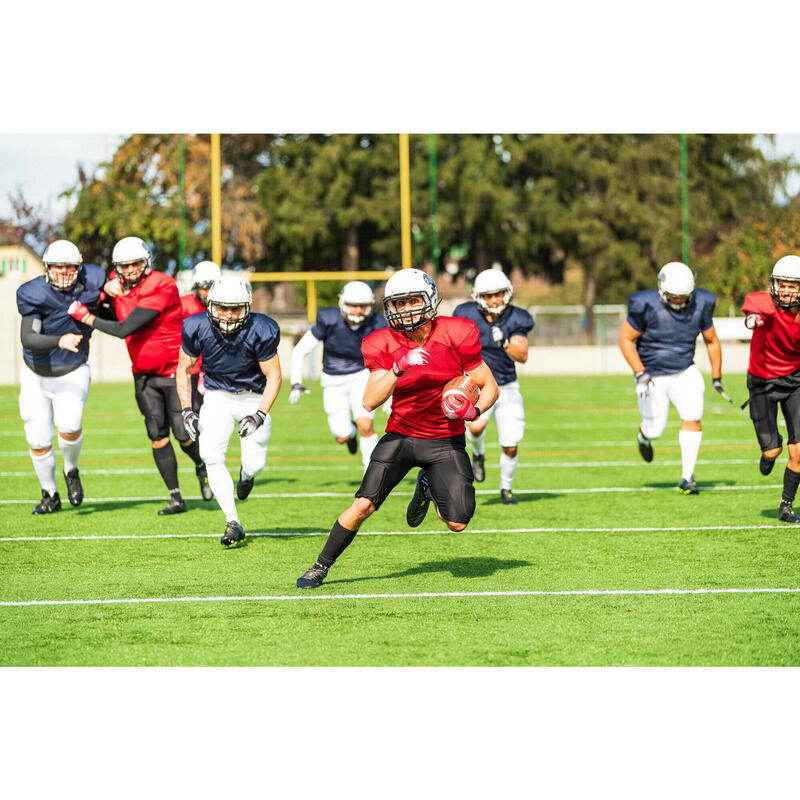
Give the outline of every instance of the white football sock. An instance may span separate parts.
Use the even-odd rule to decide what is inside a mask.
[[[515,473],[519,457],[518,455],[512,458],[501,452],[500,459],[500,471],[501,475],[500,488],[503,489],[511,490],[512,486],[513,477]]]
[[[208,480],[209,485],[219,506],[225,515],[227,521],[239,521],[234,498],[234,483],[224,463],[206,464]]]
[[[375,447],[378,441],[378,435],[375,433],[368,437],[362,436],[360,440],[360,449],[362,457],[362,462],[364,470],[366,470],[369,464],[371,454]]]
[[[679,442],[681,451],[682,473],[682,478],[686,480],[691,480],[695,467],[699,452],[702,436],[702,431],[693,431],[680,429],[679,434]]]
[[[46,454],[38,456],[30,453],[34,468],[42,489],[52,496],[57,490],[55,478],[56,460],[52,446]]]
[[[650,440],[642,434],[641,430],[639,430],[638,433],[637,437],[637,441],[641,444],[647,444]]]
[[[63,438],[59,432],[58,437],[59,446],[64,462],[64,472],[68,473],[73,469],[78,468],[78,462],[83,440],[83,432],[77,440],[73,441],[69,441]]]
[[[473,455],[483,455],[485,451],[484,445],[486,432],[486,428],[477,436],[473,435],[470,430],[468,425],[465,432],[467,441],[471,444]]]

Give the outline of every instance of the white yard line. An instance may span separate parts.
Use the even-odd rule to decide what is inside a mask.
[[[521,590],[470,592],[439,592],[323,595],[312,593],[289,595],[159,597],[135,598],[79,599],[54,600],[0,601],[1,607],[77,605],[99,605],[156,603],[259,601],[302,601],[437,598],[505,597],[564,596],[701,595],[738,594],[800,594],[800,588],[713,588],[681,589],[663,588],[631,590],[620,589],[602,590]]]
[[[505,533],[614,533],[632,532],[655,533],[712,531],[749,531],[787,528],[782,524],[771,525],[737,525],[657,527],[544,527],[489,529],[469,528],[459,533],[454,533],[444,528],[432,530],[421,530],[409,529],[397,531],[360,531],[358,536],[438,535],[447,534],[462,536],[467,533],[482,534]],[[220,532],[208,533],[181,533],[78,535],[32,536],[0,537],[0,542],[38,542],[171,539],[206,538],[218,538]],[[265,537],[272,538],[282,538],[312,536],[328,536],[329,529],[315,531],[248,531],[247,536],[253,538]]]

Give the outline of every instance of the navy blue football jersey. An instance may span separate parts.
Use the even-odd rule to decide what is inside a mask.
[[[262,392],[266,384],[266,379],[259,366],[259,362],[268,360],[276,355],[280,338],[279,325],[271,318],[261,313],[250,313],[242,328],[226,337],[211,325],[207,312],[200,312],[184,319],[182,326],[182,349],[191,357],[202,357],[206,389],[218,389],[236,393],[245,391]]]
[[[374,331],[388,327],[383,314],[373,312],[354,330],[347,323],[338,306],[319,309],[315,325],[311,329],[312,336],[323,342],[323,372],[330,375],[352,374],[365,368],[361,349],[362,340]]]
[[[685,308],[677,311],[666,306],[662,301],[657,290],[645,290],[634,293],[629,297],[627,322],[636,330],[643,333],[635,342],[639,355],[646,370],[652,375],[674,374],[683,371],[694,362],[697,335],[713,326],[712,316],[716,303],[716,296],[708,290],[696,289],[690,301]]]
[[[459,304],[453,312],[453,316],[463,317],[471,321],[477,326],[479,333],[483,360],[489,367],[498,385],[505,385],[517,379],[515,363],[494,340],[491,327],[500,327],[507,339],[514,335],[526,336],[535,324],[531,313],[510,304],[492,324],[488,322],[475,301]]]
[[[102,288],[106,280],[105,271],[100,267],[86,263],[80,269],[76,283],[70,290],[60,291],[52,287],[42,275],[21,285],[16,292],[17,306],[20,315],[41,320],[41,334],[51,336],[61,336],[67,333],[83,334],[83,338],[78,346],[78,353],[55,347],[49,350],[35,351],[23,348],[23,360],[38,374],[51,374],[51,370],[70,366],[74,369],[87,361],[89,353],[89,342],[92,332],[92,328],[72,318],[66,311],[73,301],[78,300],[83,303],[92,311],[96,310]],[[61,374],[71,370],[61,370]]]

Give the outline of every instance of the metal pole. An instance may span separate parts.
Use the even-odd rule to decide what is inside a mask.
[[[307,292],[307,315],[309,323],[315,323],[317,315],[317,291],[316,280],[306,280]]]
[[[185,264],[185,247],[186,243],[185,230],[186,215],[185,210],[185,165],[184,142],[184,134],[178,134],[178,170],[179,192],[180,225],[179,230],[179,255],[178,270],[184,269]]]
[[[689,261],[689,245],[688,222],[688,188],[687,165],[687,154],[686,135],[681,133],[680,137],[681,159],[681,194],[682,216],[682,251],[683,263],[688,265]]]
[[[211,133],[211,206],[212,260],[221,266],[222,262],[221,221],[221,158],[220,135]]]
[[[438,268],[440,255],[440,251],[438,237],[438,220],[437,216],[438,210],[437,175],[436,134],[429,134],[429,172],[430,194],[430,225],[431,255],[434,277],[438,274]]]
[[[409,134],[399,134],[400,189],[401,219],[401,245],[402,267],[407,268],[412,266],[410,217],[409,138]]]

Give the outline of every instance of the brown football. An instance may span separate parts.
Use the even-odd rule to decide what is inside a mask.
[[[480,394],[480,388],[476,382],[467,375],[462,375],[454,378],[447,382],[442,391],[442,399],[451,394],[460,394],[466,397],[473,406],[476,403]]]

